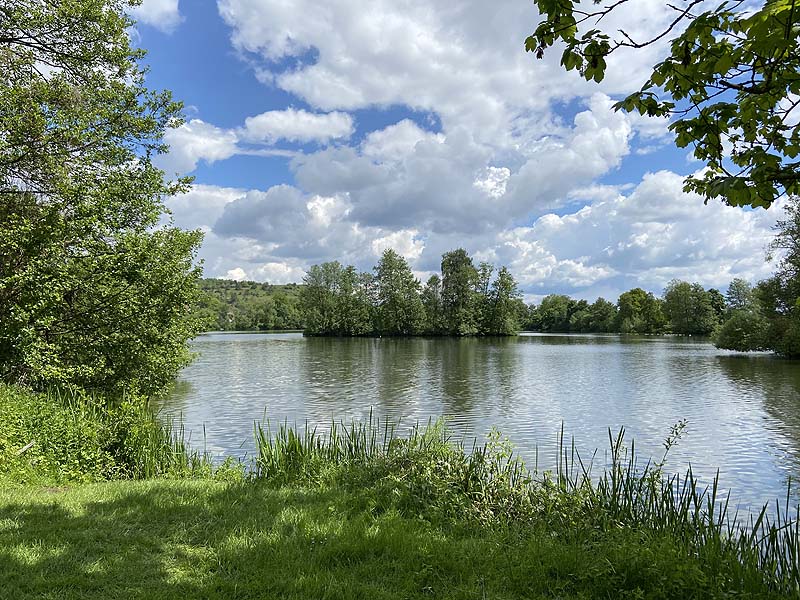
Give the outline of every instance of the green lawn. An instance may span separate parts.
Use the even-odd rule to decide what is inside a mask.
[[[227,483],[209,480],[151,480],[139,482],[114,482],[50,488],[6,486],[0,493],[0,597],[9,599],[220,598],[464,598],[652,598],[769,597],[760,593],[721,592],[725,584],[709,565],[680,554],[668,540],[649,539],[628,529],[596,536],[577,530],[571,534],[516,527],[501,530],[466,524],[435,525],[418,516],[402,515],[395,509],[378,510],[369,491],[354,495],[336,487],[270,486],[262,482]]]

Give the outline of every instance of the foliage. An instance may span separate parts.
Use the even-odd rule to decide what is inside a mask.
[[[303,328],[303,315],[300,308],[300,288],[297,284],[275,285],[250,281],[234,281],[222,279],[201,279],[199,284],[203,294],[198,303],[197,312],[204,321],[208,323],[211,329],[219,331],[236,330],[298,330]]]
[[[624,446],[624,429],[614,436],[609,432],[609,466],[599,474],[592,474],[592,461],[585,461],[576,453],[574,443],[565,446],[562,431],[554,472],[530,473],[514,455],[511,445],[496,431],[491,432],[486,446],[474,445],[470,452],[451,442],[441,421],[422,427],[413,427],[405,438],[397,435],[392,424],[369,421],[345,425],[333,422],[325,435],[312,428],[299,431],[284,424],[274,433],[257,426],[258,451],[256,476],[279,485],[296,484],[324,487],[332,482],[361,493],[373,513],[393,511],[442,525],[460,521],[470,528],[504,529],[520,526],[545,531],[567,543],[572,539],[603,539],[621,531],[636,533],[638,552],[652,540],[669,540],[683,556],[698,557],[695,568],[717,573],[724,568],[725,576],[713,579],[735,589],[796,591],[800,574],[794,550],[800,542],[800,523],[791,517],[788,503],[767,517],[767,506],[748,523],[728,511],[726,500],[718,496],[719,479],[702,488],[689,469],[684,476],[665,476],[663,470],[670,448],[679,440],[687,423],[681,421],[672,427],[664,443],[665,452],[659,462],[640,462],[632,447]],[[661,583],[682,587],[671,572]],[[663,597],[676,597],[674,589]]]
[[[115,479],[137,479],[167,475],[182,476],[211,473],[210,467],[203,457],[187,450],[180,436],[156,420],[141,398],[132,397],[110,406],[106,401],[75,392],[59,393],[55,391],[45,394],[35,393],[16,387],[0,384],[0,480],[17,483],[57,484]]]
[[[662,301],[658,299],[651,293],[639,288],[635,288],[620,295],[618,302],[617,325],[619,333],[645,333],[650,334],[663,333],[666,329],[666,320],[663,314]]]
[[[383,254],[379,263],[375,268],[375,284],[377,288],[377,305],[378,331],[384,335],[411,335],[419,333],[423,326],[425,315],[424,307],[420,295],[420,283],[414,276],[406,260],[392,249],[386,249]]]
[[[675,18],[651,39],[639,39],[622,29],[612,33],[597,28],[607,14],[624,12],[627,0],[597,0],[593,8],[569,0],[534,0],[543,18],[524,45],[541,59],[547,49],[557,42],[565,46],[560,63],[567,71],[575,69],[587,80],[601,81],[605,74],[609,55],[621,49],[641,49],[663,40],[670,40],[666,56],[654,68],[641,90],[617,103],[616,108],[653,117],[671,117],[670,128],[679,147],[694,146],[694,156],[706,164],[703,174],[687,177],[684,188],[709,198],[721,198],[731,205],[769,206],[779,195],[800,193],[800,128],[795,110],[800,102],[800,11],[793,0],[765,0],[760,6],[742,2],[722,2],[710,8],[700,0],[689,0],[678,7],[668,4]]]
[[[740,278],[735,278],[730,284],[725,296],[727,305],[733,310],[745,310],[751,308],[755,300],[753,289],[749,282]]]
[[[380,486],[359,488],[330,479],[318,485],[254,483],[246,485],[205,480],[154,480],[87,485],[66,489],[0,490],[0,575],[6,595],[17,600],[57,597],[61,600],[124,600],[173,597],[189,600],[235,598],[423,599],[604,598],[690,599],[784,598],[788,595],[765,584],[761,572],[744,568],[709,543],[699,553],[688,552],[681,539],[618,523],[603,530],[547,525],[484,527],[460,520],[431,522],[429,513],[417,514],[396,508]]]
[[[471,335],[478,332],[478,313],[480,280],[478,271],[474,266],[471,258],[463,248],[444,253],[441,263],[442,283],[442,301],[446,332],[452,335]]]
[[[425,319],[423,332],[427,334],[434,334],[444,330],[444,311],[442,299],[442,295],[441,278],[436,274],[432,274],[421,291],[421,297],[425,314]]]
[[[373,278],[367,274],[359,275],[353,266],[344,268],[339,262],[328,262],[321,265],[312,265],[304,279],[304,286],[299,293],[306,326],[305,333],[311,335],[339,335],[352,336],[369,334],[374,329]]]
[[[732,311],[728,319],[714,332],[713,339],[715,347],[743,352],[768,350],[770,346],[769,335],[769,323],[759,310],[753,309],[737,309]]]
[[[192,263],[202,234],[158,225],[165,211],[160,198],[186,189],[187,181],[168,182],[151,161],[152,156],[166,150],[162,140],[166,129],[180,124],[180,106],[166,93],[151,92],[144,87],[143,52],[131,48],[125,2],[118,0],[79,0],[58,3],[42,0],[21,0],[0,6],[0,258],[0,378],[44,387],[51,384],[70,385],[117,394],[128,388],[149,394],[161,389],[190,358],[185,342],[203,327],[190,311],[196,300],[199,271]]]
[[[392,249],[385,251],[373,274],[357,272],[353,266],[343,267],[337,262],[314,265],[309,269],[300,292],[302,314],[306,323],[305,333],[309,335],[333,335],[344,336],[367,335],[514,335],[519,331],[521,318],[526,311],[517,284],[508,270],[503,266],[492,279],[494,268],[484,262],[480,272],[472,266],[472,258],[462,249],[446,253],[442,259],[443,274],[431,276],[423,289],[413,274],[406,260]]]
[[[487,294],[483,296],[487,308],[484,315],[481,331],[488,334],[501,335],[515,335],[519,329],[519,317],[524,307],[516,281],[506,267],[501,267]]]
[[[780,256],[777,270],[773,276],[760,282],[753,291],[740,281],[733,282],[728,292],[734,314],[717,332],[715,343],[718,347],[740,351],[759,350],[770,350],[787,357],[800,357],[800,199],[792,197],[786,205],[786,217],[776,224],[777,234],[771,246],[771,252]]]
[[[664,313],[670,324],[670,328],[673,333],[685,335],[709,335],[719,324],[719,318],[714,305],[715,296],[697,283],[690,284],[683,281],[671,280],[664,291]]]

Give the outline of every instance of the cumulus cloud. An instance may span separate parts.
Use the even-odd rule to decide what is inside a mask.
[[[133,8],[131,12],[132,16],[139,22],[152,26],[166,33],[172,32],[181,23],[183,19],[179,11],[179,0],[143,0],[141,5]]]
[[[165,142],[171,147],[168,153],[157,158],[156,165],[170,173],[189,173],[195,169],[200,161],[210,164],[239,154],[293,156],[295,151],[273,148],[278,141],[307,143],[314,142],[323,145],[334,139],[349,138],[353,131],[353,121],[349,114],[339,112],[327,113],[315,113],[289,108],[285,110],[270,111],[246,118],[243,127],[228,129],[221,128],[197,118],[191,120],[177,128],[168,130],[165,135]]]
[[[158,157],[155,163],[169,173],[187,173],[193,171],[201,160],[209,164],[229,158],[237,153],[237,137],[234,132],[222,129],[198,119],[193,119],[177,128],[167,130],[164,139],[170,148],[169,153]]]
[[[591,203],[574,210],[543,214],[528,225],[468,236],[454,233],[433,236],[417,228],[389,228],[364,225],[353,219],[352,206],[346,196],[311,196],[292,186],[276,186],[266,191],[199,186],[189,195],[168,201],[178,225],[191,227],[201,220],[213,220],[200,256],[206,259],[206,275],[279,282],[300,281],[309,265],[335,259],[368,270],[386,248],[392,248],[407,258],[419,276],[438,270],[441,253],[463,245],[477,259],[508,266],[530,298],[557,291],[591,299],[601,294],[614,300],[621,291],[639,286],[659,294],[671,278],[678,278],[724,289],[735,276],[754,282],[768,275],[772,266],[764,262],[765,249],[773,235],[772,227],[781,214],[781,204],[769,211],[736,208],[717,203],[704,204],[700,196],[682,193],[682,177],[665,170],[647,175],[627,193],[611,187],[592,187],[582,190]]]
[[[627,116],[610,110],[612,100],[600,93],[591,96],[586,109],[575,116],[571,128],[564,126],[559,134],[542,141],[535,150],[506,159],[506,165],[494,164],[498,155],[491,146],[478,141],[468,129],[462,127],[443,133],[431,133],[406,120],[369,134],[360,147],[338,147],[296,157],[291,164],[299,187],[307,192],[322,195],[347,195],[352,205],[352,218],[362,224],[379,227],[418,228],[436,233],[473,233],[499,229],[569,202],[569,193],[577,186],[589,185],[598,177],[616,168],[628,153],[632,129]]]
[[[453,3],[437,0],[347,0],[278,2],[261,0],[217,0],[220,13],[231,28],[232,43],[265,82],[297,97],[309,110],[290,108],[248,116],[239,127],[223,129],[196,118],[168,135],[174,151],[166,159],[174,170],[183,172],[239,154],[289,153],[293,184],[252,191],[198,185],[190,195],[168,201],[177,223],[207,231],[202,253],[207,275],[283,282],[300,280],[309,265],[335,259],[368,270],[387,247],[404,255],[419,276],[438,269],[441,253],[462,246],[479,259],[509,266],[529,298],[556,291],[589,298],[602,294],[612,298],[636,285],[659,293],[673,276],[723,288],[735,276],[754,281],[768,274],[763,252],[780,211],[749,211],[713,203],[705,206],[699,196],[682,193],[682,175],[660,170],[624,185],[602,185],[603,177],[618,171],[627,155],[648,153],[669,139],[667,123],[612,111],[613,96],[638,88],[655,61],[660,45],[612,57],[609,74],[599,88],[562,71],[557,50],[540,61],[522,51],[522,42],[537,18],[533,4],[515,1]],[[434,115],[432,123],[409,117],[357,136],[351,111],[397,106]],[[641,0],[627,9],[628,32],[641,39],[664,24],[672,13],[660,0]],[[620,15],[611,15],[607,28],[615,29]],[[370,120],[358,114],[360,129]]]
[[[773,234],[772,227],[781,214],[779,206],[772,210],[746,210],[717,203],[704,204],[702,197],[682,192],[682,177],[666,170],[646,175],[631,193],[613,198],[603,197],[575,212],[562,215],[548,214],[539,218],[530,226],[504,231],[491,251],[495,258],[508,264],[529,291],[573,290],[590,296],[593,291],[604,287],[620,291],[637,285],[659,293],[672,278],[698,281],[707,286],[725,287],[735,276],[755,281],[768,275],[771,266],[765,263],[765,250]]]
[[[548,111],[553,101],[588,95],[597,88],[559,67],[560,52],[550,51],[541,62],[523,51],[523,42],[538,19],[534,4],[512,0],[456,3],[440,0],[332,0],[323,4],[315,0],[300,0],[290,3],[255,0],[218,0],[219,13],[231,27],[231,42],[266,74],[265,80],[324,110],[350,110],[377,106],[402,105],[435,112],[441,117],[444,129],[466,126],[479,142],[522,145],[545,134],[558,125]],[[608,94],[630,92],[641,84],[663,46],[655,44],[641,51],[615,54],[601,90]],[[671,19],[672,11],[658,0],[644,0],[626,8],[625,17],[630,32],[643,36],[656,31]],[[299,66],[292,60],[286,69],[275,66],[288,57],[303,59]],[[608,26],[614,31],[613,14]]]
[[[325,142],[332,139],[343,138],[349,138],[353,132],[353,120],[349,114],[340,112],[333,112],[325,114],[317,114],[290,108],[285,110],[272,110],[246,119],[244,127],[241,133],[243,139],[250,141],[261,141],[273,143],[281,139],[306,143],[312,141]]]

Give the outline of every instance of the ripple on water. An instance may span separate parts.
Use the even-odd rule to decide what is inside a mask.
[[[328,426],[331,420],[364,419],[371,413],[410,425],[444,416],[456,439],[483,435],[494,425],[510,438],[531,466],[538,455],[539,467],[553,467],[561,423],[584,457],[599,448],[598,460],[603,460],[609,432],[625,427],[628,439],[635,438],[639,455],[660,457],[669,427],[683,418],[689,421],[683,438],[672,451],[668,465],[681,472],[690,461],[696,474],[709,480],[719,467],[725,486],[732,488],[741,504],[754,505],[784,495],[788,478],[800,475],[800,364],[763,355],[740,356],[718,351],[707,343],[676,338],[597,336],[523,336],[507,339],[356,339],[304,338],[298,334],[216,334],[202,336],[193,344],[200,358],[184,370],[173,394],[160,405],[163,415],[182,418],[195,446],[220,455],[252,456],[252,424],[257,420]]]

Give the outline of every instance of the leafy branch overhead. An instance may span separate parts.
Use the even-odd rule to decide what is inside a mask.
[[[704,0],[684,0],[677,4],[666,4],[675,14],[655,36],[638,40],[622,29],[612,33],[601,29],[603,19],[614,11],[623,12],[629,0],[594,1],[593,7],[567,0],[534,0],[543,19],[526,41],[526,49],[540,58],[556,43],[564,46],[560,64],[568,71],[575,69],[588,81],[601,82],[606,73],[608,56],[623,48],[635,50],[669,40],[666,56],[656,65],[642,88],[616,104],[615,109],[671,119],[670,128],[679,147],[693,146],[694,156],[705,163],[706,170],[686,179],[684,190],[697,192],[707,199],[718,198],[732,205],[768,207],[782,195],[800,194],[800,9],[795,0],[767,0],[759,9],[744,1],[723,2],[711,8]]]

